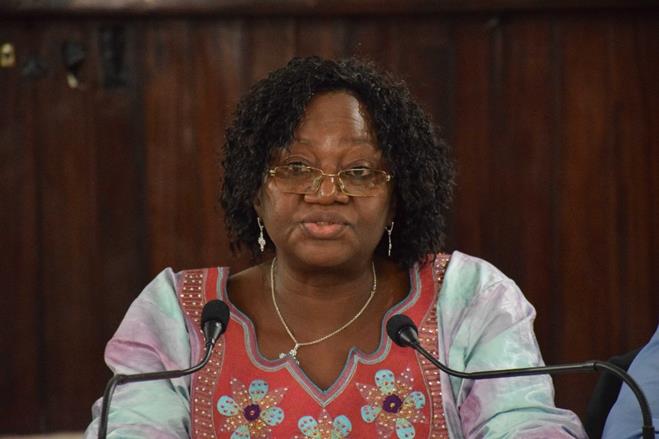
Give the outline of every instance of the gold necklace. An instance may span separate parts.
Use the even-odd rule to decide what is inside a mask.
[[[377,277],[375,267],[373,261],[372,264],[373,282],[369,297],[362,307],[350,320],[340,327],[332,332],[326,335],[314,340],[306,342],[299,342],[295,337],[285,321],[278,306],[275,293],[274,278],[276,260],[276,256],[271,263],[270,275],[270,279],[272,300],[278,317],[284,328],[291,339],[294,343],[294,347],[287,353],[280,353],[278,358],[282,358],[289,356],[295,360],[299,364],[297,357],[297,350],[301,347],[316,344],[326,340],[344,330],[361,316],[372,300],[377,288]]]

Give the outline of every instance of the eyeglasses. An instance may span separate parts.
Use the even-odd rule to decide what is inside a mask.
[[[335,174],[326,173],[319,169],[301,164],[290,164],[275,167],[268,170],[268,175],[273,178],[276,186],[281,192],[299,194],[312,194],[317,192],[324,177],[329,177],[336,180],[342,193],[355,197],[368,197],[378,195],[382,187],[391,180],[392,176],[383,170],[375,170],[365,167],[356,167],[342,170]]]

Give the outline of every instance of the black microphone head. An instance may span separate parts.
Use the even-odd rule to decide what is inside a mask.
[[[405,347],[411,346],[411,339],[415,341],[418,331],[416,326],[412,320],[407,316],[403,314],[398,314],[389,319],[386,325],[387,334],[397,345]]]
[[[218,336],[226,330],[229,319],[230,312],[228,306],[222,301],[217,299],[207,302],[202,311],[201,322],[202,330],[208,322],[219,322],[221,325],[221,331]]]

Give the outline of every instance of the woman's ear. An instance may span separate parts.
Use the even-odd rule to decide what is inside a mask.
[[[397,207],[397,198],[394,193],[392,193],[387,215],[387,225],[391,224],[392,221],[394,221]]]
[[[262,205],[262,201],[261,199],[262,195],[262,191],[263,190],[259,189],[256,194],[253,200],[252,204],[254,209],[259,217],[262,217],[262,211],[261,213]]]

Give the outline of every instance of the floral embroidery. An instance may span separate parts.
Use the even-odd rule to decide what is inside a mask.
[[[298,420],[298,427],[304,436],[296,435],[295,439],[336,439],[347,438],[352,430],[352,425],[349,419],[344,415],[340,415],[333,419],[326,410],[323,409],[320,414],[317,420],[311,416],[304,416]]]
[[[362,396],[368,404],[361,407],[361,418],[368,423],[376,422],[378,437],[387,439],[394,431],[399,439],[407,439],[415,437],[415,429],[413,424],[427,422],[422,410],[426,403],[425,395],[421,392],[413,390],[413,379],[411,370],[407,368],[396,378],[392,371],[385,369],[379,370],[375,375],[375,382],[376,386],[358,383],[357,386]]]
[[[221,431],[232,432],[231,439],[256,438],[268,438],[271,434],[271,428],[280,424],[284,418],[284,411],[277,406],[281,401],[287,388],[279,388],[269,393],[269,386],[265,381],[257,379],[251,382],[248,390],[243,383],[233,377],[230,382],[232,393],[232,397],[224,395],[217,400],[217,411],[227,418],[221,428]]]

